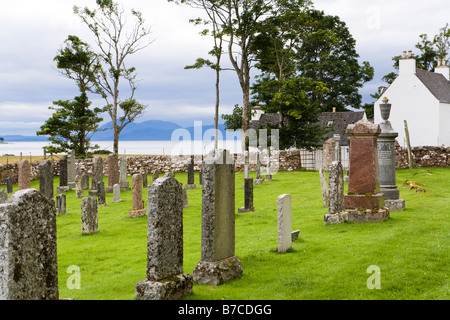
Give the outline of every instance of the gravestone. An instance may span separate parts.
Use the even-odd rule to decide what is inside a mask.
[[[202,186],[203,184],[203,174],[202,170],[199,170],[199,185]]]
[[[159,170],[157,169],[153,172],[152,177],[152,182],[156,181],[159,177]]]
[[[189,207],[188,202],[187,190],[184,188],[182,188],[183,198],[183,208],[187,208]]]
[[[72,190],[76,188],[75,178],[76,174],[75,152],[74,150],[73,150],[71,150],[68,156],[67,165],[67,178],[69,189]]]
[[[328,207],[329,205],[329,193],[326,175],[325,171],[323,169],[319,169],[319,176],[320,180],[321,188],[323,203],[324,207]]]
[[[121,191],[127,191],[132,189],[129,186],[129,182],[127,179],[127,175],[128,171],[127,166],[127,157],[125,156],[121,156],[119,159],[119,167],[120,175],[119,179],[121,188]]]
[[[353,222],[381,222],[389,219],[389,209],[385,208],[384,203],[384,195],[380,193],[378,159],[377,138],[381,130],[379,125],[374,124],[365,119],[363,119],[347,127],[347,132],[350,142],[350,155],[349,164],[351,172],[348,185],[348,194],[344,196],[344,210],[340,213],[325,216],[325,224],[341,223],[346,221]]]
[[[256,179],[255,177],[254,184],[257,185],[261,185],[263,181],[262,177],[261,176],[261,167],[260,158],[260,154],[259,149],[256,153],[256,166],[255,170],[256,174]]]
[[[391,107],[387,98],[385,98],[380,106],[380,110],[383,121],[380,124],[381,132],[377,139],[378,147],[378,155],[380,184],[380,192],[384,194],[385,202],[385,206],[391,211],[403,211],[405,208],[405,200],[399,198],[399,191],[396,184],[395,148],[395,140],[398,135],[394,130],[389,120],[388,121],[390,115]]]
[[[278,218],[278,252],[284,253],[291,248],[292,242],[292,213],[291,194],[284,194],[279,196],[277,200]]]
[[[106,199],[106,195],[105,186],[103,181],[101,181],[97,183],[97,190],[98,202],[98,206],[107,206]]]
[[[144,170],[141,175],[142,175],[142,187],[144,188],[148,188],[148,176],[146,171]]]
[[[196,188],[196,186],[194,182],[194,161],[191,157],[188,161],[187,168],[187,173],[188,177],[186,186],[184,187],[187,189],[192,189]]]
[[[344,209],[344,181],[342,164],[338,161],[333,161],[330,166],[329,171],[329,212],[325,215],[324,220],[330,222],[340,218],[339,215]]]
[[[40,192],[34,189],[19,190],[4,204],[0,205],[0,300],[59,300],[58,281],[56,214],[54,204]]]
[[[234,160],[226,150],[215,150],[204,159],[203,164],[202,214],[201,259],[201,260],[195,267],[193,274],[195,282],[213,285],[218,285],[229,280],[242,277],[242,266],[240,261],[235,255],[235,179]]]
[[[183,211],[182,188],[181,184],[168,174],[163,177],[159,178],[153,182],[148,191],[148,223],[147,264],[147,279],[136,284],[135,293],[136,300],[176,300],[182,297],[193,293],[193,280],[192,275],[183,272]]]
[[[113,191],[113,186],[118,183],[119,183],[119,170],[118,155],[116,154],[110,154],[107,159],[108,171],[108,185],[106,188],[106,193],[112,193]]]
[[[7,202],[8,198],[8,195],[6,190],[4,189],[0,189],[0,204],[2,204],[6,202]]]
[[[59,187],[57,187],[57,193],[61,193],[68,192],[70,189],[68,185],[68,161],[66,155],[59,160],[59,179],[60,179],[59,183]]]
[[[249,153],[248,151],[244,151],[244,179],[250,178],[249,177]]]
[[[335,140],[333,136],[325,141],[322,147],[322,165],[321,169],[324,171],[328,170],[330,166],[332,161],[334,161],[336,152],[335,144]]]
[[[121,194],[121,188],[120,184],[115,184],[113,187],[113,203],[117,203],[122,202],[120,192]]]
[[[85,190],[89,190],[89,175],[88,175],[84,173],[81,175],[81,179],[82,189]]]
[[[100,156],[95,156],[93,162],[92,177],[91,186],[91,190],[89,191],[89,195],[93,196],[97,196],[98,190],[98,182],[103,181],[103,160]]]
[[[49,160],[44,160],[39,164],[38,168],[39,178],[39,191],[46,197],[53,200],[54,193],[53,174],[53,165],[51,161]]]
[[[332,161],[336,161],[341,162],[341,149],[340,142],[341,138],[339,134],[335,134],[333,135],[334,143],[334,160]]]
[[[267,152],[267,160],[266,175],[264,180],[267,181],[272,181],[271,168],[270,151],[270,147],[268,147]]]
[[[31,166],[29,161],[27,160],[23,160],[19,162],[18,167],[18,190],[28,189],[30,188],[31,174]]]
[[[253,178],[245,178],[244,181],[244,203],[245,203],[244,207],[239,208],[238,211],[239,213],[243,213],[252,211],[256,211],[255,210],[253,206]]]
[[[57,215],[66,214],[66,195],[64,194],[60,194],[56,196],[56,213]]]
[[[83,196],[83,187],[81,177],[80,175],[76,175],[75,177],[76,191],[76,197],[78,198],[82,198]]]
[[[142,178],[142,174],[134,174],[133,177],[132,195],[133,197],[132,206],[132,210],[129,211],[129,217],[139,217],[145,215],[146,211],[144,207],[144,203],[142,199],[142,185],[143,187]]]
[[[13,189],[13,185],[12,181],[10,177],[7,177],[6,180],[7,192],[8,194],[12,194],[14,192]]]
[[[90,234],[98,232],[98,216],[97,197],[84,197],[81,201],[81,214],[82,234]]]

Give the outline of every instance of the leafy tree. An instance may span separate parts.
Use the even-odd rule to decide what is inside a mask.
[[[236,104],[234,107],[232,114],[228,115],[226,114],[222,114],[221,116],[223,120],[226,120],[224,122],[226,129],[231,130],[240,130],[242,127],[243,112],[243,108]],[[249,109],[250,111],[249,117],[250,119],[253,113],[251,109]]]
[[[90,141],[89,134],[95,132],[98,128],[99,124],[103,119],[98,116],[104,110],[99,108],[90,109],[91,104],[88,99],[87,92],[93,88],[95,84],[95,76],[99,69],[98,60],[96,54],[91,51],[89,45],[83,42],[77,36],[68,36],[65,42],[65,47],[59,50],[54,59],[61,74],[66,77],[75,81],[81,93],[74,101],[65,100],[61,100],[53,102],[54,106],[48,108],[56,111],[51,116],[37,132],[37,135],[47,135],[52,145],[44,148],[49,152],[54,153],[67,151],[69,149],[74,149],[77,156],[85,156],[90,149],[98,148],[98,146],[91,146]]]
[[[37,130],[37,135],[48,135],[52,145],[43,148],[50,153],[57,153],[66,151],[72,148],[77,156],[85,156],[90,149],[99,149],[98,145],[91,146],[90,142],[89,133],[95,132],[98,128],[99,124],[102,120],[98,115],[102,110],[98,107],[93,110],[89,109],[90,103],[88,100],[87,94],[83,92],[72,101],[67,100],[63,101],[61,100],[53,102],[53,107],[48,108],[56,111],[51,116],[42,126],[38,132]]]
[[[131,9],[131,16],[134,20],[134,24],[129,28],[129,21],[122,8],[116,3],[111,0],[97,0],[97,10],[91,10],[86,7],[82,9],[75,6],[74,13],[80,17],[93,34],[98,51],[97,56],[101,67],[95,78],[95,92],[102,95],[106,103],[105,109],[111,118],[114,135],[113,149],[114,153],[118,153],[119,136],[124,127],[133,121],[142,114],[146,107],[134,98],[137,83],[135,67],[127,67],[126,62],[130,56],[147,47],[152,41],[147,40],[151,30],[146,27],[141,12]],[[122,79],[129,84],[129,94],[127,99],[120,99],[119,91]]]

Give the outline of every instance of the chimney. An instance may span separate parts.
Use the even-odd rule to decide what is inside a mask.
[[[437,73],[441,74],[448,80],[450,80],[450,69],[447,65],[446,60],[444,59],[439,58],[437,62],[437,67],[436,67],[434,72]]]
[[[333,107],[333,113],[337,112],[336,111],[336,107]]]
[[[415,74],[416,70],[416,61],[412,56],[412,52],[410,49],[407,54],[406,51],[403,51],[403,58],[399,59],[399,75]]]

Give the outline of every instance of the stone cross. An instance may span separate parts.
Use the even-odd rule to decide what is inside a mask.
[[[5,204],[0,205],[0,257],[0,300],[59,300],[58,279],[56,220],[55,205],[40,192],[34,189],[27,189],[16,192]]]
[[[235,255],[235,177],[234,160],[227,150],[213,150],[203,161],[202,217],[201,261],[196,265],[193,273],[195,282],[217,285],[232,279],[241,277],[242,273],[242,266],[240,261]]]
[[[54,193],[53,176],[53,165],[51,161],[49,160],[44,160],[39,164],[38,168],[39,178],[39,191],[46,197],[53,200]]]
[[[98,192],[98,182],[103,181],[103,160],[100,156],[95,156],[93,161],[92,178],[91,185],[91,189],[88,193],[92,196],[96,196]]]
[[[253,206],[253,178],[245,178],[244,181],[244,200],[245,206],[238,209],[238,213],[243,213],[253,211],[255,210]]]
[[[122,202],[121,197],[121,188],[120,184],[115,184],[113,187],[113,203],[117,203]]]
[[[29,161],[24,159],[25,160],[20,161],[18,165],[18,188],[19,190],[28,189],[30,188],[31,174],[31,166]]]
[[[188,161],[187,168],[187,172],[188,178],[187,185],[184,187],[187,189],[191,189],[196,188],[196,186],[194,182],[194,161],[191,157]]]
[[[113,191],[113,186],[118,183],[120,178],[119,174],[119,170],[118,155],[116,154],[110,154],[107,159],[108,171],[108,185],[106,188],[106,192],[108,193],[112,193]]]
[[[146,212],[142,198],[142,174],[134,174],[133,176],[132,197],[133,195],[132,210],[129,211],[129,217],[139,217],[145,215]]]
[[[57,215],[66,214],[66,195],[64,194],[60,194],[56,196],[56,213]]]
[[[12,181],[10,177],[7,177],[6,179],[7,193],[9,194],[13,193],[13,185]]]
[[[97,201],[96,197],[84,197],[81,201],[81,214],[82,234],[90,234],[98,232],[98,212]]]
[[[193,281],[192,276],[183,272],[183,211],[182,188],[181,184],[167,173],[164,177],[159,178],[149,187],[148,194],[148,241],[147,248],[148,252],[147,267],[147,279],[136,284],[135,294],[136,300],[175,300],[179,299],[183,296],[193,294]]]
[[[8,195],[6,190],[4,189],[0,189],[0,204],[2,204],[6,202],[7,202],[8,198]]]
[[[97,184],[97,185],[98,206],[107,206],[106,199],[106,195],[105,186],[103,181],[99,181]]]
[[[128,171],[127,166],[127,157],[125,156],[121,156],[119,159],[119,164],[120,178],[119,178],[121,189],[122,191],[126,191],[131,190],[129,186],[129,183],[127,179],[127,175]]]
[[[76,168],[75,157],[75,151],[73,150],[71,150],[68,156],[67,169],[67,177],[68,185],[71,190],[74,189],[75,189],[76,185],[75,184]]]
[[[291,194],[284,194],[279,196],[277,200],[278,216],[278,252],[284,253],[291,248],[292,242],[292,213]]]

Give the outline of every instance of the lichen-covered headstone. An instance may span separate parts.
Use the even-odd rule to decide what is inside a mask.
[[[134,174],[133,176],[132,197],[133,195],[132,210],[129,211],[129,217],[139,217],[145,215],[145,210],[143,201],[142,196],[142,187],[143,189],[142,180],[142,174]]]
[[[105,186],[103,181],[101,181],[97,183],[97,187],[98,205],[101,206],[105,206],[107,205],[106,201],[106,197]]]
[[[291,194],[284,194],[279,196],[277,200],[278,216],[278,252],[284,253],[291,248],[292,242],[292,213]]]
[[[64,194],[58,194],[56,198],[56,213],[57,215],[66,214],[66,195]]]
[[[129,183],[127,179],[127,171],[128,173],[127,164],[127,157],[125,156],[121,156],[119,159],[119,181],[121,188],[122,191],[127,191],[132,189],[129,187]]]
[[[244,207],[239,208],[238,211],[239,213],[243,213],[252,211],[256,211],[255,210],[253,206],[253,178],[245,178],[244,181]]]
[[[81,211],[82,233],[87,234],[96,233],[98,230],[98,216],[97,197],[84,197],[81,201]]]
[[[117,203],[122,202],[121,197],[121,189],[120,184],[115,184],[113,187],[113,203]]]
[[[108,185],[106,188],[106,193],[112,193],[113,191],[113,186],[118,183],[119,183],[120,178],[119,167],[119,162],[118,155],[116,154],[110,154],[107,159],[108,171]]]
[[[91,186],[91,190],[89,191],[89,195],[94,196],[96,196],[98,192],[98,182],[103,181],[103,160],[101,157],[95,156],[93,162],[92,177]]]
[[[192,276],[183,272],[183,212],[182,189],[181,184],[168,174],[163,177],[159,178],[149,187],[148,196],[148,244],[147,279],[136,284],[135,295],[137,300],[174,300],[186,295],[192,294],[193,281]]]
[[[27,160],[23,160],[19,162],[18,167],[18,188],[19,190],[28,189],[30,188],[31,172],[31,166],[29,161]]]
[[[48,199],[40,192],[34,189],[19,190],[4,204],[0,205],[0,300],[59,300],[58,281],[56,215],[54,203]]]
[[[39,178],[39,191],[45,195],[48,199],[53,199],[54,192],[53,177],[53,165],[51,161],[49,160],[44,160],[39,164],[38,168]]]
[[[214,285],[218,285],[226,281],[237,278],[242,277],[242,266],[240,261],[235,255],[235,177],[234,160],[226,150],[215,150],[204,159],[203,166],[202,213],[201,261],[196,265],[193,273],[195,282]]]

